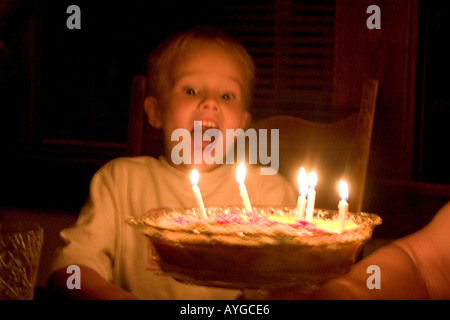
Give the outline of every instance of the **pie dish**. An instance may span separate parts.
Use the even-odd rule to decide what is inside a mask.
[[[230,288],[266,289],[292,287],[306,291],[313,290],[331,278],[335,278],[349,271],[362,247],[371,238],[374,227],[382,223],[378,215],[364,212],[347,214],[345,228],[341,231],[338,211],[315,209],[311,223],[298,218],[296,208],[255,206],[251,213],[238,206],[206,206],[207,218],[202,218],[197,208],[183,209],[162,208],[150,210],[142,216],[128,219],[127,223],[143,232],[152,242],[159,256],[161,269],[178,281],[199,285]]]

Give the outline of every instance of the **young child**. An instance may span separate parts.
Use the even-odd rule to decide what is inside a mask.
[[[163,274],[159,268],[153,247],[147,238],[125,223],[126,217],[143,215],[150,208],[167,207],[196,207],[189,176],[193,167],[201,171],[199,184],[205,205],[242,205],[235,176],[236,165],[203,162],[194,166],[194,151],[190,163],[175,164],[172,158],[172,150],[178,142],[170,138],[175,129],[184,129],[194,133],[194,121],[202,121],[202,127],[218,129],[224,137],[227,129],[247,129],[251,120],[249,109],[254,79],[254,68],[252,60],[244,48],[234,39],[218,30],[207,28],[196,28],[176,35],[165,42],[149,57],[148,80],[149,85],[145,108],[150,124],[164,131],[165,155],[157,159],[150,157],[118,158],[106,164],[94,176],[91,182],[89,197],[81,212],[76,225],[60,233],[65,244],[57,254],[48,288],[71,298],[95,299],[232,299],[238,296],[238,291],[182,284]],[[296,196],[293,188],[279,175],[260,175],[260,168],[247,165],[246,185],[252,205],[283,205],[296,206]],[[66,272],[69,265],[79,265],[81,276],[81,289],[68,289],[66,283],[71,274]],[[193,150],[202,151],[210,144],[204,141],[200,146],[192,139],[191,144]],[[222,154],[226,154],[226,146],[224,142]]]

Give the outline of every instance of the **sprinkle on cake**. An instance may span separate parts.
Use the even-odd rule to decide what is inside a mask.
[[[196,233],[225,233],[277,235],[296,236],[339,232],[339,221],[315,218],[310,222],[298,219],[295,215],[289,214],[284,215],[261,213],[255,211],[251,212],[242,212],[235,210],[226,210],[219,212],[208,212],[208,216],[206,219],[198,217],[195,215],[181,215],[174,212],[173,215],[166,215],[159,218],[157,223],[159,227],[175,230],[183,230],[187,231],[191,230]],[[356,228],[358,225],[350,221],[346,221],[345,230]]]

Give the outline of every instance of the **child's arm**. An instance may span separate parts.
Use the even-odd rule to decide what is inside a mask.
[[[47,285],[47,289],[52,293],[56,292],[68,299],[95,300],[138,300],[138,298],[129,292],[122,289],[114,285],[99,275],[97,272],[90,268],[85,266],[80,266],[80,271],[81,289],[68,289],[66,282],[70,274],[67,274],[64,268],[56,271],[52,274]]]
[[[292,290],[273,292],[270,298],[277,299],[293,299],[297,298],[316,299],[450,299],[450,251],[448,247],[450,240],[450,202],[436,214],[431,223],[421,230],[411,235],[396,241],[389,245],[378,250],[355,265],[349,273],[339,278],[330,281],[313,294],[309,295],[303,295]],[[367,273],[367,268],[371,265],[377,265],[380,269],[381,289],[368,289],[367,280],[373,273]]]

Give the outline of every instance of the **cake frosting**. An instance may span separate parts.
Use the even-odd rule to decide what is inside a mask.
[[[339,221],[335,219],[325,219],[316,217],[310,222],[299,218],[293,210],[278,210],[275,214],[266,210],[249,212],[226,208],[222,210],[209,210],[206,219],[197,215],[195,209],[191,209],[190,214],[185,214],[181,215],[175,210],[169,213],[156,218],[150,215],[142,220],[149,225],[154,225],[169,230],[192,231],[196,233],[218,233],[235,234],[239,232],[246,234],[277,235],[283,234],[292,236],[320,234],[331,232],[341,232]],[[346,220],[344,230],[349,230],[359,227],[353,221]]]
[[[207,218],[201,217],[197,208],[187,209],[171,209],[163,210],[165,214],[148,214],[141,218],[141,225],[153,227],[147,230],[153,237],[164,238],[169,241],[212,242],[218,242],[230,244],[256,245],[273,244],[280,241],[285,242],[317,243],[319,235],[324,242],[331,237],[331,242],[335,236],[345,232],[363,227],[350,219],[346,219],[345,229],[341,230],[338,218],[334,213],[331,219],[328,211],[317,210],[311,222],[298,218],[295,209],[290,208],[254,207],[254,212],[248,212],[239,207],[207,207]],[[344,236],[350,242],[354,238],[355,232]]]

